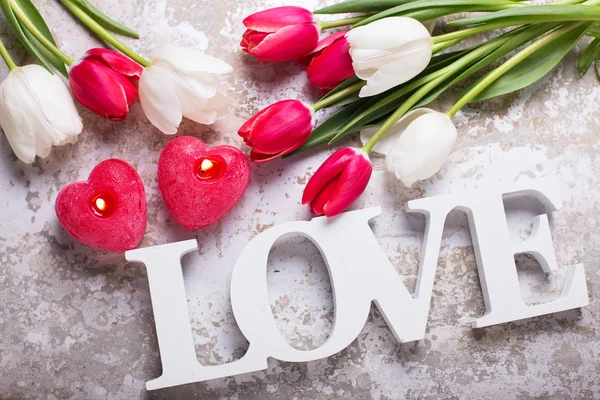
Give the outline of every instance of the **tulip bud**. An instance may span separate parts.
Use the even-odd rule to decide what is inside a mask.
[[[346,37],[350,45],[350,54],[352,58],[354,71],[359,78],[367,82],[360,92],[360,97],[367,97],[376,95],[408,81],[416,76],[426,68],[432,58],[433,41],[430,33],[426,27],[417,20],[406,17],[388,17],[356,28],[347,33]]]
[[[226,117],[229,111],[227,93],[220,81],[219,76],[232,72],[232,67],[225,62],[195,49],[178,46],[162,47],[155,55],[149,67],[144,68],[139,84],[140,101],[144,112],[151,123],[166,134],[175,134],[184,116],[203,125],[209,125]]]
[[[264,163],[283,156],[292,152],[302,146],[310,136],[314,123],[313,119],[314,113],[312,107],[298,100],[283,100],[269,106],[256,114],[239,129],[238,133],[244,140],[246,144],[252,148],[250,155],[251,160],[256,163]]]
[[[386,154],[385,166],[388,171],[393,173],[406,187],[410,187],[417,181],[428,179],[437,173],[444,164],[456,142],[457,136],[457,130],[447,115],[430,109],[417,109],[408,114],[391,128],[386,135],[385,140],[378,143],[379,147],[374,147],[374,151]],[[376,131],[372,129],[361,131],[361,138],[364,142]]]
[[[366,189],[372,173],[372,166],[367,154],[359,150],[351,148],[344,148],[337,151],[326,160],[310,179],[305,189],[302,200],[302,204],[308,204],[311,212],[316,215],[324,215],[330,218],[341,213],[351,205]]]
[[[136,84],[142,72],[142,67],[131,59],[121,54],[111,50],[100,48],[96,48],[88,50],[82,60],[71,67],[69,78],[70,87],[75,97],[86,107],[102,117],[115,121],[121,121],[125,119],[129,111],[129,107],[136,99],[138,94]]]
[[[328,92],[347,79],[355,75],[349,51],[349,44],[345,37],[346,32],[342,31],[331,35],[320,41],[314,51],[309,55],[310,59],[307,72],[308,78],[312,85],[318,88],[323,92]]]
[[[32,163],[36,156],[44,158],[48,156],[52,147],[75,141],[83,128],[82,122],[70,93],[59,77],[50,73],[44,68],[36,64],[14,68],[0,86],[0,123],[13,150],[19,159],[26,163]]]
[[[315,22],[312,13],[304,8],[293,6],[284,6],[269,9],[250,15],[243,20],[243,24],[247,29],[243,35],[240,45],[243,51],[253,55],[261,62],[279,62],[292,61],[300,58],[311,52],[318,42],[320,29]]]

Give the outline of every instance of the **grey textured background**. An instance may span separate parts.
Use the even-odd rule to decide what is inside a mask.
[[[161,369],[144,266],[126,263],[122,255],[92,251],[69,237],[57,223],[52,207],[59,190],[68,183],[86,178],[93,165],[111,156],[125,159],[137,168],[147,188],[150,220],[142,247],[197,237],[201,251],[184,261],[190,309],[199,360],[208,366],[241,358],[247,345],[235,325],[228,298],[228,282],[236,256],[248,240],[269,226],[310,217],[299,198],[308,178],[329,152],[323,149],[305,157],[254,168],[251,186],[241,203],[220,224],[200,232],[185,232],[171,220],[157,190],[156,167],[159,152],[170,139],[149,125],[137,103],[125,123],[108,122],[81,108],[86,127],[78,143],[53,150],[50,157],[27,167],[14,158],[3,135],[0,143],[0,398],[15,399],[421,399],[425,398],[570,399],[600,398],[599,284],[600,235],[598,231],[600,159],[598,155],[600,86],[591,73],[581,80],[574,71],[574,55],[554,72],[527,90],[463,110],[455,120],[460,133],[455,153],[439,175],[408,190],[381,169],[382,159],[375,159],[376,171],[367,191],[353,208],[382,205],[385,213],[371,226],[409,288],[414,286],[424,221],[405,216],[406,200],[517,179],[554,176],[559,179],[565,206],[552,216],[552,231],[561,270],[548,280],[528,258],[518,258],[524,300],[531,302],[550,299],[559,293],[568,264],[585,263],[591,304],[588,308],[473,331],[468,323],[484,311],[465,215],[454,211],[447,222],[436,279],[426,338],[418,343],[397,344],[378,312],[373,311],[361,335],[344,351],[328,359],[307,363],[291,364],[270,360],[267,371],[146,393],[143,383],[160,375]],[[195,135],[210,144],[225,143],[244,147],[234,131],[245,119],[271,102],[288,97],[314,100],[317,94],[307,85],[304,70],[294,64],[260,65],[238,49],[242,16],[278,4],[274,1],[102,0],[96,4],[142,33],[142,40],[127,42],[148,58],[158,46],[171,43],[207,48],[207,52],[231,63],[236,71],[226,80],[231,92],[232,117],[211,129],[185,121],[179,134]],[[283,335],[297,348],[313,348],[326,340],[333,318],[331,290],[324,264],[313,245],[292,237],[281,241],[272,251],[268,273],[272,306]],[[97,42],[55,2],[35,0],[62,48],[75,58]],[[525,199],[507,202],[506,207],[515,240],[527,238],[534,213],[544,211]],[[2,35],[16,59],[27,62],[23,52],[2,24]],[[456,93],[443,97],[434,107],[444,111]],[[308,9],[324,3],[313,0],[303,2]]]

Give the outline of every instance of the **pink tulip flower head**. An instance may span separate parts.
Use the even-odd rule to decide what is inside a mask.
[[[308,204],[311,212],[316,215],[324,215],[328,217],[336,216],[348,208],[366,189],[372,173],[372,166],[367,154],[354,148],[342,148],[331,155],[321,166],[310,179],[305,189],[302,200],[302,204]]]
[[[311,52],[318,42],[320,29],[314,21],[313,15],[310,11],[300,7],[292,6],[284,6],[269,9],[250,15],[243,20],[243,24],[248,29],[244,33],[240,44],[244,52],[254,55],[259,62],[279,62],[292,61],[304,56]]]
[[[252,148],[250,155],[251,160],[256,163],[264,163],[283,156],[292,152],[302,146],[310,136],[314,124],[313,117],[314,112],[312,107],[298,100],[284,100],[273,104],[259,112],[250,119],[239,129],[238,133],[244,140],[246,144]]]
[[[142,67],[131,59],[115,51],[99,48],[94,48],[86,52],[82,60],[71,67],[69,78],[70,87],[75,97],[86,107],[102,117],[115,121],[121,121],[125,119],[129,111],[129,107],[136,99],[138,95],[136,84],[142,74]]]

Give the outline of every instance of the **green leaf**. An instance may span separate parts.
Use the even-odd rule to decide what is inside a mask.
[[[544,24],[525,27],[518,28],[504,35],[505,42],[495,50],[482,57],[470,65],[459,74],[453,78],[448,80],[420,100],[415,106],[415,108],[424,106],[432,102],[450,88],[496,61],[516,49],[546,32],[556,27],[556,24]]]
[[[596,37],[600,36],[600,26],[597,24],[599,23],[594,23],[588,30],[587,35],[596,36]]]
[[[487,7],[491,6],[508,5],[516,5],[520,6],[522,4],[509,0],[422,0],[404,4],[394,7],[388,9],[371,16],[354,25],[354,27],[362,26],[380,19],[392,16],[409,14],[409,13],[420,10],[427,10],[436,7],[448,8],[451,7],[460,7],[463,9],[467,7],[478,6],[483,6]]]
[[[347,79],[341,83],[333,89],[320,99],[321,100],[322,100],[326,99],[339,92],[361,81],[361,79],[356,76]]]
[[[404,4],[416,0],[347,0],[337,4],[319,9],[313,12],[316,14],[331,14],[350,13],[365,12],[382,11],[392,7]]]
[[[347,120],[354,112],[357,109],[366,102],[366,99],[361,99],[345,107],[333,115],[320,125],[314,129],[310,137],[304,145],[290,155],[327,143],[336,135],[337,131]]]
[[[119,34],[138,39],[140,37],[139,34],[126,26],[112,19],[87,0],[65,0],[75,4],[98,23],[107,29]]]
[[[584,24],[561,36],[550,44],[545,46],[521,62],[485,89],[471,101],[475,102],[488,99],[516,91],[531,85],[553,70],[575,45],[588,29],[589,24]]]
[[[22,28],[11,7],[9,0],[0,0],[0,6],[7,22],[9,26],[15,34],[19,40],[24,46],[49,72],[53,73],[53,70],[44,57],[34,44],[30,41]]]
[[[352,76],[354,77],[349,78],[341,83],[329,92],[318,101],[315,105],[318,105],[321,101],[326,100],[336,94],[351,86],[355,85],[363,81],[356,76]],[[320,108],[330,108],[343,106],[351,103],[360,99],[358,90],[352,94],[346,94],[343,98],[336,101]]]
[[[529,23],[554,22],[581,21],[595,21],[600,20],[600,6],[586,5],[533,5],[522,7],[499,11],[485,15],[472,17],[449,22],[450,25],[475,25],[497,23],[505,26],[518,25]]]
[[[485,4],[469,7],[460,6],[450,7],[433,7],[429,9],[423,9],[400,14],[403,16],[412,18],[423,22],[458,13],[479,12],[493,12],[503,10],[514,7],[522,7],[522,4],[517,4],[512,3],[506,4],[491,5]]]
[[[57,45],[50,30],[45,21],[37,9],[30,0],[14,0],[27,17],[52,44]],[[21,22],[19,22],[22,29],[32,44],[38,49],[45,59],[49,61],[56,70],[60,72],[64,76],[68,76],[68,74],[64,62],[58,57],[51,52],[43,45],[25,28]]]
[[[422,22],[431,20],[456,13],[471,12],[475,12],[496,11],[502,6],[486,6],[480,5],[482,6],[464,8],[466,7],[434,7],[427,9],[422,9],[393,15],[399,15],[412,18]],[[356,27],[363,22],[355,24]]]
[[[19,22],[23,31],[30,42],[39,50],[43,57],[49,61],[55,69],[61,73],[64,77],[68,78],[68,73],[63,62],[59,59],[43,45],[23,26],[21,22]]]
[[[600,38],[596,38],[588,45],[580,57],[578,61],[577,69],[580,74],[583,75],[588,71],[594,61],[600,57]]]

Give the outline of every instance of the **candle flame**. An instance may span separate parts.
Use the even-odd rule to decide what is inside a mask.
[[[212,161],[208,159],[204,159],[201,164],[201,170],[204,172],[212,168],[214,164],[213,163]]]
[[[98,210],[103,211],[106,209],[106,201],[102,198],[100,197],[96,199],[96,206]]]

